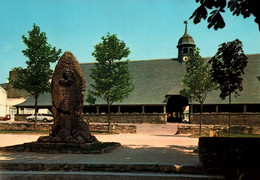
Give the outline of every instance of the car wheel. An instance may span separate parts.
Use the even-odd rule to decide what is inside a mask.
[[[44,117],[43,122],[47,122],[47,119],[45,118]]]
[[[32,119],[28,119],[28,122],[32,122]]]

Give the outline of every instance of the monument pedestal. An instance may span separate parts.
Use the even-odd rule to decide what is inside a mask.
[[[30,143],[26,143],[19,145],[10,146],[4,147],[0,147],[0,151],[5,152],[32,152],[43,153],[54,154],[61,153],[80,154],[91,154],[108,153],[120,146],[120,143],[110,142],[103,142],[105,143],[100,142],[86,143],[82,144],[70,143],[46,143],[32,142]]]

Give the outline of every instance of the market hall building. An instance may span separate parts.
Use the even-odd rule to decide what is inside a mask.
[[[186,23],[184,35],[179,40],[177,45],[178,51],[176,58],[164,59],[129,61],[129,69],[132,75],[132,79],[135,87],[133,91],[129,96],[121,102],[115,102],[111,107],[112,118],[111,121],[117,123],[156,123],[181,122],[185,119],[192,123],[199,123],[199,104],[196,102],[189,102],[188,99],[180,95],[179,92],[182,88],[181,81],[186,72],[185,63],[190,59],[186,56],[195,45],[193,38],[188,33]],[[232,106],[231,110],[232,114],[233,124],[251,124],[260,125],[260,82],[256,77],[260,75],[260,54],[248,54],[248,64],[245,70],[243,85],[244,89],[237,98],[232,97]],[[216,90],[208,94],[207,98],[204,104],[203,111],[203,124],[227,124],[228,120],[228,100],[221,100],[219,97],[220,91]],[[98,98],[94,106],[84,102],[83,112],[85,120],[92,122],[106,122],[107,107],[105,102]],[[27,115],[22,113],[25,108],[34,108],[34,98],[30,97],[26,102],[17,105],[17,113],[15,118],[17,121],[24,120]],[[38,97],[38,107],[51,110],[52,102],[50,93],[46,93]],[[90,78],[91,68],[94,68],[94,63],[81,63],[86,82],[86,89],[90,89],[90,84],[94,81]],[[205,58],[206,63],[210,58]]]

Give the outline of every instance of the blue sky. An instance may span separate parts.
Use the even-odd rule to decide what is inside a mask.
[[[184,26],[183,21],[189,18],[198,5],[194,0],[36,0],[1,0],[0,5],[0,60],[1,64],[0,79],[0,83],[7,82],[8,74],[11,69],[19,66],[26,67],[25,63],[26,59],[23,55],[21,51],[26,48],[22,41],[21,35],[29,36],[27,32],[31,30],[33,23],[40,27],[42,31],[47,33],[48,41],[52,46],[62,49],[62,52],[71,51],[76,57],[80,63],[91,62],[96,61],[91,55],[94,49],[93,46],[102,40],[99,39],[108,32],[111,34],[117,34],[118,38],[124,41],[131,50],[129,57],[130,60],[138,60],[168,58],[173,58],[177,57],[177,50],[176,46],[179,39],[184,34]],[[241,17],[232,16],[228,10],[224,15],[226,23],[226,27],[220,30],[208,29],[206,22],[202,22],[196,25],[190,20],[188,22],[188,32],[194,39],[196,44],[201,50],[201,56],[206,57],[212,56],[216,53],[219,44],[239,38],[243,42],[245,54],[260,53],[260,33],[257,25],[252,17],[245,19]]]

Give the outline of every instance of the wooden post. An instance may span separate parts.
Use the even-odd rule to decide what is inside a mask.
[[[190,113],[193,113],[193,105],[190,105]]]
[[[17,107],[17,115],[19,115],[19,107]]]
[[[142,106],[142,113],[145,113],[145,106]]]
[[[167,113],[166,110],[166,105],[164,105],[163,108],[163,113],[166,114]]]
[[[216,113],[220,112],[219,111],[219,105],[216,105]]]
[[[118,114],[122,113],[121,112],[121,106],[118,106]]]
[[[166,124],[167,122],[167,114],[166,105],[163,105],[163,106],[164,120]]]
[[[248,112],[247,111],[247,105],[244,105],[244,113]]]
[[[99,108],[99,106],[96,106],[96,113],[99,114],[100,113]]]

